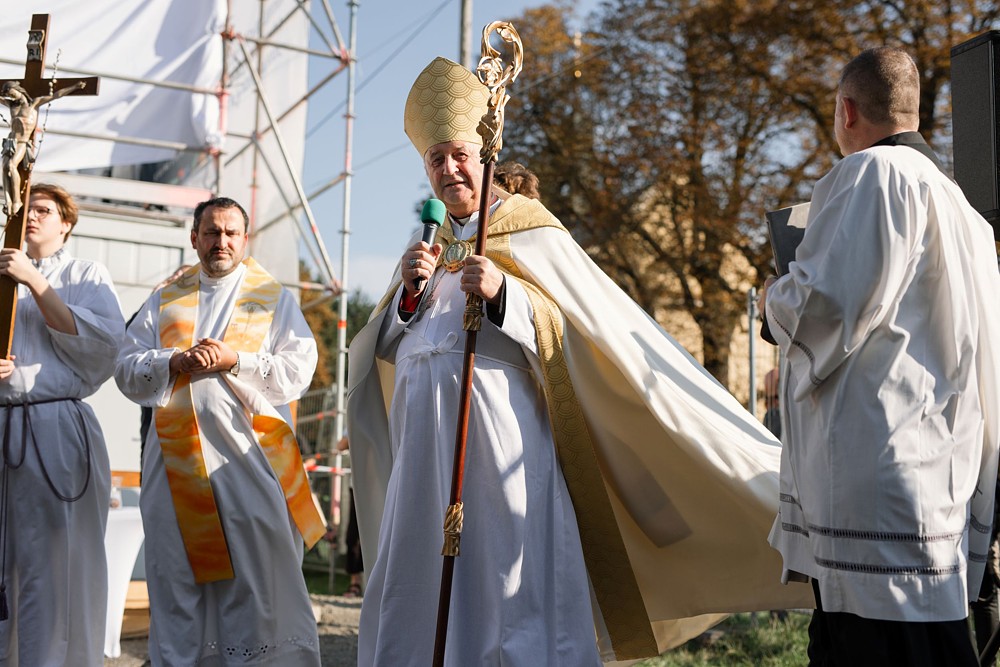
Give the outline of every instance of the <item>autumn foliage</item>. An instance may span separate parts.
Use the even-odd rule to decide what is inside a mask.
[[[746,293],[770,272],[770,252],[763,226],[764,211],[807,200],[813,184],[839,157],[832,130],[834,92],[840,67],[863,48],[884,44],[906,47],[917,63],[922,77],[921,131],[948,164],[950,160],[950,47],[997,25],[998,2],[899,1],[895,2],[704,0],[623,0],[603,3],[576,35],[568,28],[569,5],[551,5],[529,10],[514,22],[525,44],[524,70],[511,91],[502,159],[523,162],[539,175],[542,202],[559,217],[598,264],[649,313],[663,322],[666,312],[685,311],[698,327],[704,366],[726,384],[732,337],[746,311]]]

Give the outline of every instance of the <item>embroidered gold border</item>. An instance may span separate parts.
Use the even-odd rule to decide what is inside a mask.
[[[524,279],[510,252],[510,235],[497,235],[491,227],[487,255],[500,268],[525,288],[532,306],[550,420],[558,456],[576,514],[584,556],[591,582],[617,659],[626,660],[658,655],[658,650],[649,619],[610,501],[583,412],[572,383],[562,345],[563,337],[562,315],[557,305],[538,287]]]

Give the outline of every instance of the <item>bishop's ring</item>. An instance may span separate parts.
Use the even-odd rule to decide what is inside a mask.
[[[418,260],[415,258],[410,258],[409,261],[409,267],[413,269],[416,265]]]

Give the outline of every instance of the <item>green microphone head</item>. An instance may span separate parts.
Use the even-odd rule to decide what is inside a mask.
[[[447,212],[444,204],[441,200],[434,198],[426,200],[421,212],[421,220],[424,224],[434,222],[438,227],[444,222]]]

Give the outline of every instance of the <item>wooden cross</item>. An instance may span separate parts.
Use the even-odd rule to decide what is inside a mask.
[[[55,79],[44,79],[45,58],[50,19],[49,14],[33,14],[28,34],[27,53],[24,78],[18,80],[0,81],[0,103],[6,104],[10,111],[10,133],[4,141],[2,174],[5,193],[7,221],[5,231],[4,248],[21,248],[28,215],[30,196],[30,176],[35,156],[35,137],[38,121],[38,108],[54,99],[68,95],[97,95],[99,88],[99,77]],[[0,279],[0,354],[9,359],[12,342],[17,300],[17,282],[4,274]]]

